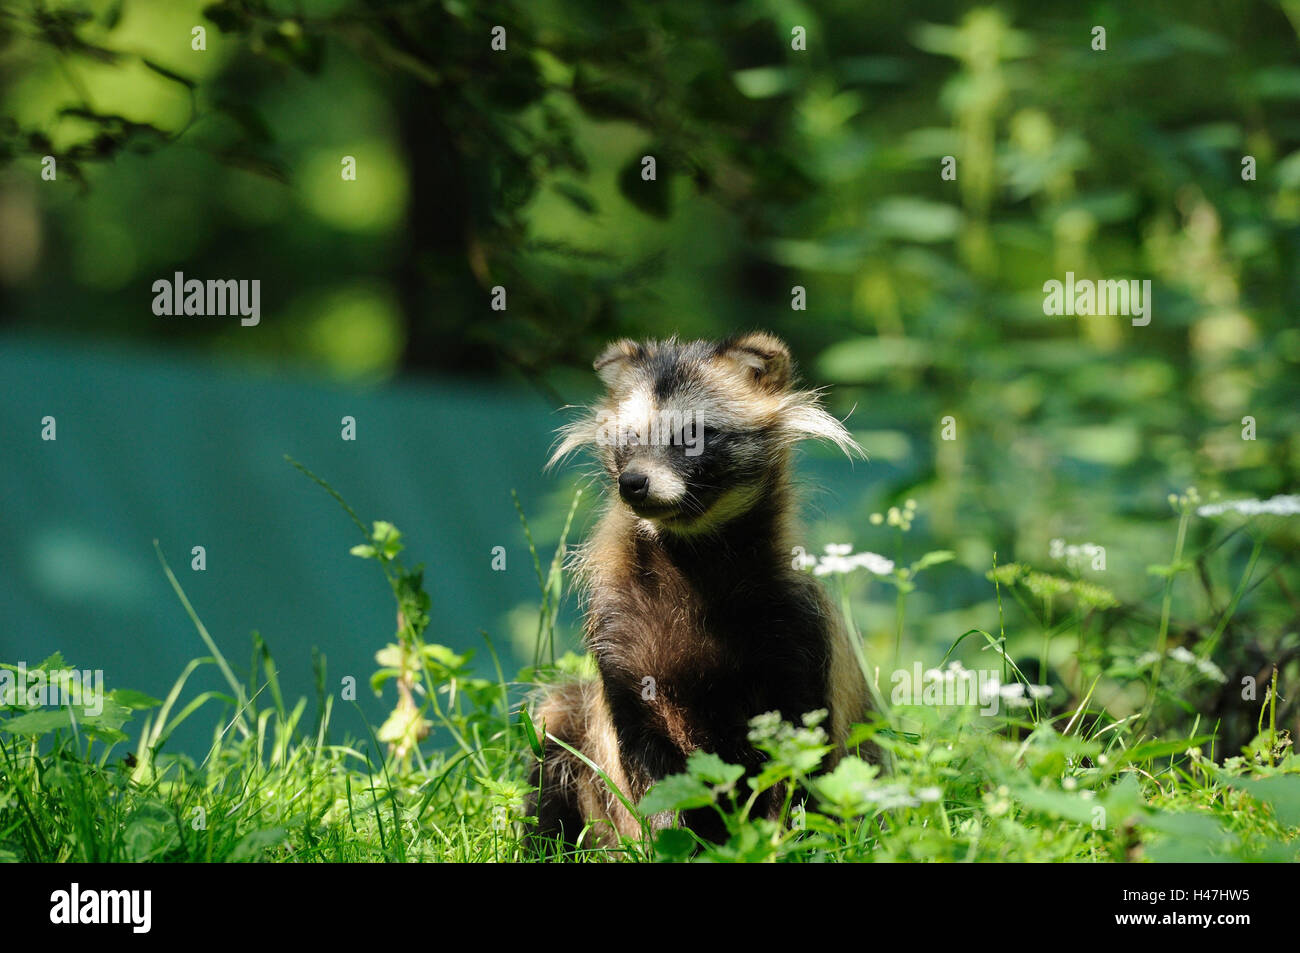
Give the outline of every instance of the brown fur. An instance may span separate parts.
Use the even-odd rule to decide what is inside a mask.
[[[855,653],[820,584],[791,565],[792,494],[789,483],[791,447],[805,436],[828,439],[850,451],[858,449],[840,423],[820,409],[817,393],[793,389],[793,365],[784,344],[768,334],[751,334],[717,344],[621,341],[607,349],[594,365],[610,391],[594,414],[566,429],[557,457],[590,443],[616,487],[621,473],[651,472],[650,501],[624,501],[616,491],[576,563],[587,598],[586,640],[599,668],[598,680],[553,687],[536,710],[535,722],[591,760],[634,805],[660,778],[682,770],[691,751],[708,750],[755,773],[764,758],[747,740],[748,719],[774,709],[795,723],[808,711],[828,709],[825,728],[836,747],[825,767],[839,760],[851,725],[866,717],[869,696]],[[587,842],[605,845],[640,834],[640,826],[597,774],[580,759],[548,739],[544,761],[536,773],[538,832],[573,840],[585,824],[593,825]],[[707,410],[715,429],[711,446],[706,420],[703,457],[691,461],[674,447],[613,448],[599,445],[596,419],[624,419],[676,403]],[[702,812],[684,819],[699,834],[717,839],[724,835],[714,814]],[[758,804],[758,811],[773,817],[780,801],[772,795]],[[671,817],[655,817],[652,828],[671,823]]]

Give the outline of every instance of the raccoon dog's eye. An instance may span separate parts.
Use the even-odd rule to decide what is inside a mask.
[[[624,437],[624,442],[626,446],[639,446],[640,442],[638,435],[634,430],[627,430]]]

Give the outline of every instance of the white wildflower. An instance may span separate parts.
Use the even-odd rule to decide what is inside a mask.
[[[852,566],[843,557],[833,556],[823,556],[818,562],[814,570],[814,575],[821,576],[833,574],[844,574],[852,571]]]
[[[877,554],[869,552],[856,553],[852,558],[856,566],[863,568],[876,575],[887,575],[893,572],[895,565],[891,560]]]
[[[996,697],[1000,696],[1002,686],[999,679],[995,676],[991,677],[986,677],[978,686],[978,693],[981,706],[986,706]]]
[[[1025,695],[1025,688],[1021,683],[1017,682],[1003,686],[999,692],[1003,702],[1010,708],[1026,708],[1031,707],[1032,703]]]
[[[900,807],[913,807],[918,806],[920,802],[904,785],[903,784],[887,785],[873,790],[862,792],[866,798],[885,810]]]
[[[827,545],[827,555],[818,558],[814,571],[814,575],[823,576],[833,574],[847,574],[859,569],[865,569],[876,575],[888,575],[894,571],[894,562],[874,553],[863,552],[850,555],[851,546],[843,545]]]
[[[1219,683],[1225,683],[1229,680],[1226,675],[1218,666],[1208,659],[1201,659],[1195,663],[1198,670],[1207,677]]]
[[[1070,568],[1076,570],[1088,566],[1096,570],[1105,570],[1105,547],[1091,542],[1076,544],[1067,544],[1064,539],[1056,538],[1049,541],[1049,556],[1056,560],[1064,560]]]
[[[1230,511],[1248,516],[1261,515],[1300,515],[1300,495],[1276,495],[1267,500],[1247,499],[1202,505],[1197,510],[1198,515],[1205,517],[1219,516]]]

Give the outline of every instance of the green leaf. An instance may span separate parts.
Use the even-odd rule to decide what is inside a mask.
[[[60,652],[56,652],[43,661],[34,666],[29,665],[22,667],[26,672],[42,671],[48,671],[52,669],[62,670],[69,667],[65,662]],[[6,663],[0,663],[0,668],[6,669],[15,672],[20,671],[20,666]]]
[[[594,214],[598,209],[597,202],[591,194],[577,185],[565,182],[553,182],[550,187],[581,212],[588,215]]]
[[[374,521],[373,526],[372,538],[377,543],[385,543],[391,541],[401,540],[401,533],[397,529],[394,524],[386,521]]]
[[[137,862],[152,860],[176,840],[175,819],[169,810],[155,802],[146,802],[131,815],[123,833],[124,846],[128,859]]]
[[[128,735],[119,730],[92,725],[85,727],[86,734],[95,739],[103,742],[112,743],[121,743],[128,740]]]
[[[179,74],[153,61],[146,58],[142,58],[143,65],[154,72],[172,81],[182,85],[191,90],[195,89],[197,85],[195,81]]]
[[[588,67],[580,64],[576,68],[572,91],[573,99],[587,115],[597,119],[629,120],[638,121],[644,119],[648,111],[645,104],[645,95],[641,87],[632,82],[607,79],[598,75]]]
[[[1300,776],[1296,775],[1276,776],[1253,779],[1235,779],[1230,782],[1231,786],[1243,789],[1255,799],[1271,806],[1275,816],[1280,824],[1289,828],[1300,827]]]
[[[521,719],[530,748],[536,757],[541,758],[544,754],[544,749],[539,739],[531,717],[526,707],[521,707],[520,711]]]
[[[1187,813],[1161,813],[1152,814],[1140,820],[1142,826],[1155,831],[1203,844],[1224,843],[1231,837],[1216,818],[1209,814]]]
[[[103,698],[102,711],[97,715],[90,716],[78,714],[78,724],[85,726],[93,732],[100,731],[115,732],[123,726],[131,717],[131,709],[117,701],[111,693]]]
[[[927,243],[947,241],[955,237],[962,225],[963,215],[956,206],[908,197],[892,197],[884,200],[874,210],[873,223],[876,234],[910,241]]]
[[[873,809],[872,793],[879,771],[878,767],[870,764],[855,756],[849,756],[842,759],[833,771],[812,783],[825,811],[847,818],[867,813]]]
[[[1212,736],[1204,735],[1198,737],[1165,741],[1153,741],[1142,743],[1111,756],[1112,760],[1108,767],[1113,770],[1125,764],[1162,758],[1185,753],[1189,749],[1206,743],[1212,740]]]
[[[1096,808],[1104,807],[1094,800],[1086,800],[1077,793],[1045,788],[1029,787],[1013,788],[1013,795],[1022,805],[1028,809],[1083,824],[1091,824],[1094,820]]]
[[[161,701],[141,692],[125,689],[116,689],[108,694],[108,697],[124,707],[133,710],[146,710],[159,706]]]
[[[654,845],[656,859],[665,862],[683,861],[689,859],[697,848],[696,840],[689,831],[679,828],[665,828],[659,830],[655,838]]]
[[[417,742],[426,736],[432,727],[432,722],[422,717],[421,709],[412,706],[398,705],[376,732],[376,740],[397,745]]]
[[[794,69],[766,66],[734,71],[731,75],[737,89],[745,96],[752,99],[765,99],[791,91],[802,79]]]
[[[286,831],[279,827],[275,827],[253,831],[243,837],[233,848],[225,860],[229,862],[252,861],[260,861],[267,850],[283,842],[287,835]]]
[[[1028,767],[1035,778],[1058,777],[1066,773],[1069,765],[1077,765],[1086,758],[1095,759],[1102,750],[1100,742],[1088,740],[1077,735],[1062,735],[1053,730],[1050,725],[1043,723],[1033,733],[1032,744],[1027,747],[1024,756]]]
[[[919,560],[912,564],[911,569],[914,574],[932,566],[941,564],[955,559],[956,555],[953,551],[941,550],[927,553],[920,558]]]
[[[708,806],[714,802],[713,793],[701,780],[686,774],[668,776],[652,787],[638,805],[638,811],[647,815],[667,811],[679,811]]]
[[[375,653],[375,661],[382,666],[400,671],[406,663],[406,653],[402,646],[390,643]]]
[[[935,359],[934,345],[917,340],[868,337],[843,340],[829,347],[818,359],[819,374],[828,380],[840,383],[857,383],[883,378],[895,373],[900,369],[917,369],[929,366]]]
[[[371,676],[370,683],[372,689],[376,695],[380,695],[382,687],[387,681],[402,675],[402,670],[395,668],[381,668]]]
[[[744,767],[728,764],[715,754],[697,750],[689,756],[687,764],[688,774],[714,786],[731,786],[744,774]]]
[[[69,667],[62,656],[61,652],[57,651],[38,664],[35,669],[43,670],[47,671],[64,669]]]
[[[224,165],[251,173],[284,185],[291,184],[288,165],[278,159],[259,154],[248,143],[235,143],[214,153],[216,159]]]
[[[0,730],[11,734],[39,736],[57,730],[71,728],[71,720],[66,710],[42,710],[31,712],[0,722]]]
[[[75,711],[77,729],[102,740],[122,741],[126,738],[119,730],[130,717],[130,709],[114,700],[111,695],[105,695],[102,701],[102,711],[94,715],[83,714]],[[61,729],[72,730],[73,723],[70,711],[66,708],[31,711],[0,723],[0,730],[11,734],[37,736]]]

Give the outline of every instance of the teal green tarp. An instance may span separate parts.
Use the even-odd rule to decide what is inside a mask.
[[[202,620],[241,675],[248,671],[252,631],[259,631],[273,652],[286,698],[313,697],[312,647],[328,659],[328,688],[336,692],[344,675],[356,678],[358,701],[374,725],[386,712],[367,687],[376,651],[393,638],[395,609],[386,583],[375,564],[348,555],[360,532],[327,494],[284,461],[287,453],[329,481],[365,520],[388,519],[406,534],[408,563],[424,563],[433,606],[428,640],[479,651],[480,670],[489,671],[482,631],[500,648],[508,676],[527,658],[539,600],[537,579],[510,493],[516,491],[548,561],[579,469],[549,475],[541,472],[563,414],[535,392],[444,381],[359,390],[327,385],[309,377],[268,370],[265,374],[175,354],[9,338],[0,343],[0,661],[34,664],[60,650],[69,665],[105,671],[105,688],[130,688],[162,697],[190,659],[207,653],[161,569],[152,542],[156,538]],[[803,464],[816,486],[840,488],[817,495],[815,511],[832,512],[890,469],[877,464],[853,467],[829,454]],[[198,751],[209,741],[214,717],[197,717],[176,738],[179,747]],[[343,705],[334,724],[359,739],[366,731],[351,706]],[[213,669],[191,682],[191,691],[225,688]],[[572,536],[580,538],[593,517],[591,507],[580,510]],[[572,639],[578,602],[570,593],[564,619]],[[356,441],[341,440],[343,417],[356,418]],[[194,546],[205,547],[206,571],[190,568]],[[54,417],[57,440],[41,440],[42,419]],[[506,571],[492,570],[493,548],[505,547]]]
[[[329,481],[365,520],[390,519],[407,535],[409,563],[424,563],[435,617],[427,638],[463,649],[483,645],[483,629],[509,654],[507,614],[538,602],[537,581],[510,493],[515,489],[528,515],[559,511],[573,484],[569,477],[541,473],[555,428],[564,419],[536,393],[444,383],[356,391],[278,372],[261,375],[171,355],[9,339],[0,348],[0,620],[0,660],[35,664],[56,650],[77,667],[104,669],[106,688],[132,688],[162,697],[188,661],[206,651],[165,578],[153,546],[155,538],[221,650],[239,667],[247,668],[253,629],[270,643],[287,697],[312,696],[311,646],[326,653],[331,686],[352,674],[369,717],[384,715],[368,688],[375,652],[394,636],[394,603],[376,564],[348,555],[360,532],[331,498],[284,461],[287,452]],[[203,744],[215,718],[198,719],[180,743]],[[207,571],[191,570],[191,550],[205,547]],[[344,416],[356,418],[356,441],[340,439]],[[55,418],[57,440],[40,439],[44,417]],[[491,570],[492,551],[506,549],[506,571]],[[363,735],[359,719],[342,713],[344,729]],[[211,672],[195,686],[222,687]]]

